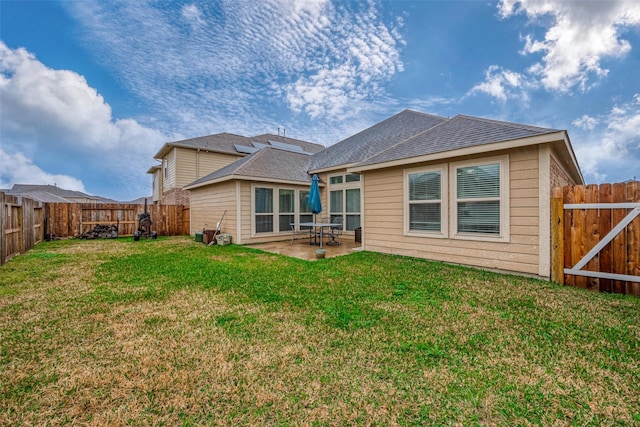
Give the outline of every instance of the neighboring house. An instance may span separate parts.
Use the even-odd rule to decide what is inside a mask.
[[[64,189],[57,186],[46,185],[14,184],[10,190],[2,190],[7,194],[26,197],[38,201],[49,203],[117,203],[116,201],[97,196],[93,196],[82,192]]]
[[[255,243],[291,238],[289,223],[306,221],[313,218],[305,205],[312,174],[320,176],[324,211],[318,217],[342,217],[347,235],[362,226],[362,247],[367,250],[550,277],[550,203],[552,186],[583,184],[583,179],[566,131],[517,124],[459,115],[449,119],[406,110],[315,154],[293,153],[270,147],[249,155],[185,186],[191,193],[191,233],[214,227],[224,213],[223,231],[232,234],[234,243]]]
[[[157,204],[190,204],[189,193],[183,189],[186,185],[258,150],[263,147],[278,145],[285,149],[302,150],[309,153],[316,153],[324,149],[324,146],[283,136],[267,134],[249,137],[226,133],[212,135],[167,143],[153,157],[161,162],[153,166],[146,172],[153,175],[153,184],[152,201]]]

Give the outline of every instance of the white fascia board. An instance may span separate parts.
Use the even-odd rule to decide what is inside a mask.
[[[498,151],[552,142],[560,140],[566,141],[566,131],[560,131],[553,133],[518,139],[493,143],[472,146],[459,149],[401,159],[373,164],[351,167],[346,171],[355,173],[391,167],[402,166],[415,163],[420,163],[478,154],[483,154]]]
[[[324,168],[318,169],[313,169],[308,171],[308,173],[312,175],[314,174],[323,173],[341,170],[347,169],[353,167],[354,167],[359,163],[355,162],[353,163],[343,164]]]
[[[189,185],[184,187],[185,190],[189,190],[201,187],[215,184],[231,180],[240,180],[254,182],[265,182],[289,185],[310,186],[312,181],[294,181],[272,178],[255,177],[251,176],[237,175],[229,175],[215,179],[206,181],[193,185]],[[319,183],[319,186],[323,187],[325,185],[323,183]]]

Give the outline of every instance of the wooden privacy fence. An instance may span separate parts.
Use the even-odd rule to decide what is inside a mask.
[[[43,236],[43,204],[31,199],[9,195],[0,191],[0,265],[4,265],[6,261],[19,254],[29,249],[42,240]]]
[[[141,204],[92,204],[70,203],[42,203],[28,198],[9,195],[0,192],[0,266],[12,257],[26,251],[44,239],[79,237],[99,224],[104,225],[117,224],[119,236],[131,236],[138,228],[138,215],[144,212],[145,207]],[[190,219],[189,208],[178,205],[152,205],[147,206],[147,211],[151,215],[152,229],[160,235],[188,235],[190,231]]]
[[[129,236],[134,234],[138,226],[138,215],[144,212],[145,207],[141,204],[94,204],[72,203],[47,203],[45,207],[45,236],[56,238],[79,237],[90,230],[98,224],[107,225],[113,224],[118,226],[118,234],[122,236]],[[152,230],[157,231],[158,235],[189,235],[189,208],[181,205],[159,205],[149,204],[147,209],[153,223]]]
[[[578,186],[569,186],[561,188],[554,188],[552,202],[552,280],[565,285],[610,292],[640,296],[640,181],[624,183]]]

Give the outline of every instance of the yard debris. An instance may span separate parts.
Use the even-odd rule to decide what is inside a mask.
[[[94,239],[103,238],[101,239],[110,238],[118,238],[118,227],[112,224],[108,225],[99,224],[94,226],[94,228],[87,232],[82,234],[81,238],[86,239]]]

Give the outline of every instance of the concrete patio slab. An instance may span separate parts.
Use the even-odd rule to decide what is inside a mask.
[[[289,240],[275,242],[247,245],[247,246],[264,251],[307,260],[316,260],[316,250],[321,248],[317,245],[309,245],[309,238],[302,238],[294,241],[293,243]],[[340,245],[328,245],[324,244],[322,249],[325,249],[325,258],[330,258],[351,253],[356,250],[361,250],[361,243],[355,243],[353,236],[346,236],[342,240]]]

